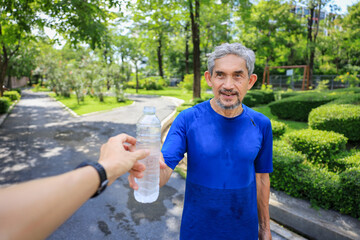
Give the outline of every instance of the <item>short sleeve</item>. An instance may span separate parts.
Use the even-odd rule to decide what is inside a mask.
[[[272,158],[273,154],[273,143],[272,130],[271,123],[269,119],[266,119],[266,121],[263,121],[262,124],[265,125],[262,129],[263,139],[261,148],[255,160],[255,172],[258,173],[271,173],[273,170]]]
[[[186,146],[186,126],[185,111],[182,111],[176,118],[171,126],[171,127],[164,143],[161,151],[163,155],[165,162],[173,171],[178,164],[184,157],[185,152],[187,151]]]

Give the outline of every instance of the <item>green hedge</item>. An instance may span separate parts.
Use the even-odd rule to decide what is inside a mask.
[[[352,216],[358,218],[360,217],[360,167],[353,167],[339,174],[331,172],[324,168],[314,165],[307,161],[305,156],[293,150],[287,142],[283,141],[274,141],[273,162],[274,171],[270,174],[271,186],[277,190],[283,191],[291,196],[308,200],[314,205],[320,207],[327,209],[332,209]]]
[[[349,104],[360,105],[360,94],[354,94],[350,92],[349,94],[346,94],[339,96],[339,98],[327,104]]]
[[[248,94],[246,94],[242,101],[242,103],[249,107],[253,107],[256,106],[256,102],[257,103],[255,98],[252,98],[254,97]]]
[[[7,97],[12,101],[20,100],[21,95],[16,91],[7,91],[2,94],[4,95],[2,96]]]
[[[278,138],[280,137],[285,133],[287,125],[284,123],[273,120],[271,120],[272,129],[273,137],[274,138]]]
[[[337,195],[340,195],[340,199],[336,207],[343,213],[348,214],[356,218],[360,218],[360,167],[354,167],[345,171],[340,174],[340,182],[341,186],[340,191]]]
[[[0,97],[0,114],[5,113],[7,112],[11,104],[11,100],[7,97]]]
[[[354,167],[360,167],[360,151],[358,152],[354,151],[356,152],[343,152],[337,155],[333,156],[331,160],[328,162],[327,166],[330,171],[335,172],[342,172],[346,170],[347,169]]]
[[[337,96],[331,96],[328,94],[314,93],[305,93],[300,95],[284,99],[270,103],[269,105],[272,114],[277,116],[281,119],[288,119],[298,121],[308,121],[308,116],[312,109],[316,108],[322,105],[334,100]]]
[[[309,126],[313,129],[325,130],[330,131],[334,131],[342,134],[346,136],[349,140],[356,141],[360,140],[360,106],[354,105],[338,105],[332,104],[330,105],[324,105],[312,110],[309,116],[309,121],[308,119]]]
[[[307,158],[315,163],[326,164],[330,160],[332,155],[333,156],[341,151],[345,150],[346,144],[348,139],[343,135],[338,133],[318,130],[306,129],[296,131],[286,134],[285,138],[291,145],[296,151],[299,151],[307,155]]]

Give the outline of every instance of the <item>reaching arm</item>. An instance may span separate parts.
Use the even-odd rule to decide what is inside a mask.
[[[1,189],[0,190],[0,239],[25,239],[31,237],[31,239],[44,239],[49,235],[69,217],[85,202],[93,195],[99,186],[100,182],[99,176],[96,170],[90,166],[86,166],[57,176],[35,180]],[[114,182],[117,178],[128,171],[133,165],[138,166],[143,165],[136,162],[148,155],[148,151],[142,150],[131,152],[132,147],[136,142],[135,138],[122,134],[108,140],[106,144],[102,146],[99,161],[105,169],[109,181],[109,185]],[[130,145],[123,144],[128,142]]]
[[[269,174],[267,173],[256,173],[257,196],[258,217],[259,219],[259,239],[262,240],[270,240],[272,239],[271,235],[270,226],[269,203],[270,191],[270,183]]]
[[[161,152],[159,163],[160,161],[160,184],[159,182],[160,187],[164,186],[168,181],[173,171],[172,169],[165,164],[164,159],[162,154]],[[138,184],[135,181],[135,177],[138,178],[143,176],[143,170],[144,172],[145,168],[140,168],[136,166],[135,166],[128,172],[130,173],[128,177],[129,185],[129,186],[135,190],[139,189],[138,188]]]

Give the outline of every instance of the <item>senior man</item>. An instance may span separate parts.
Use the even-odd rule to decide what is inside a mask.
[[[229,44],[227,43],[215,48],[214,52],[209,55],[208,62],[208,70],[204,73],[207,84],[211,87],[214,94],[213,98],[181,112],[173,123],[162,148],[163,159],[165,163],[161,163],[160,186],[164,185],[169,179],[173,170],[187,151],[187,174],[184,206],[180,232],[180,239],[243,239],[247,240],[264,239],[271,239],[269,211],[269,201],[270,185],[269,174],[272,170],[272,133],[270,120],[262,114],[257,112],[242,104],[243,98],[256,82],[257,76],[253,74],[255,58],[254,52],[238,43]],[[138,187],[134,180],[135,171],[130,171],[129,181],[132,188],[137,189]]]

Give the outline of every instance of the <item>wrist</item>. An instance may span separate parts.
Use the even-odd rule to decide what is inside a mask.
[[[100,163],[96,162],[84,162],[82,163],[76,167],[76,169],[79,168],[87,166],[90,166],[94,168],[98,174],[100,184],[99,185],[96,191],[91,198],[93,198],[101,194],[106,188],[109,182],[108,178],[107,177],[106,171],[102,165]]]

